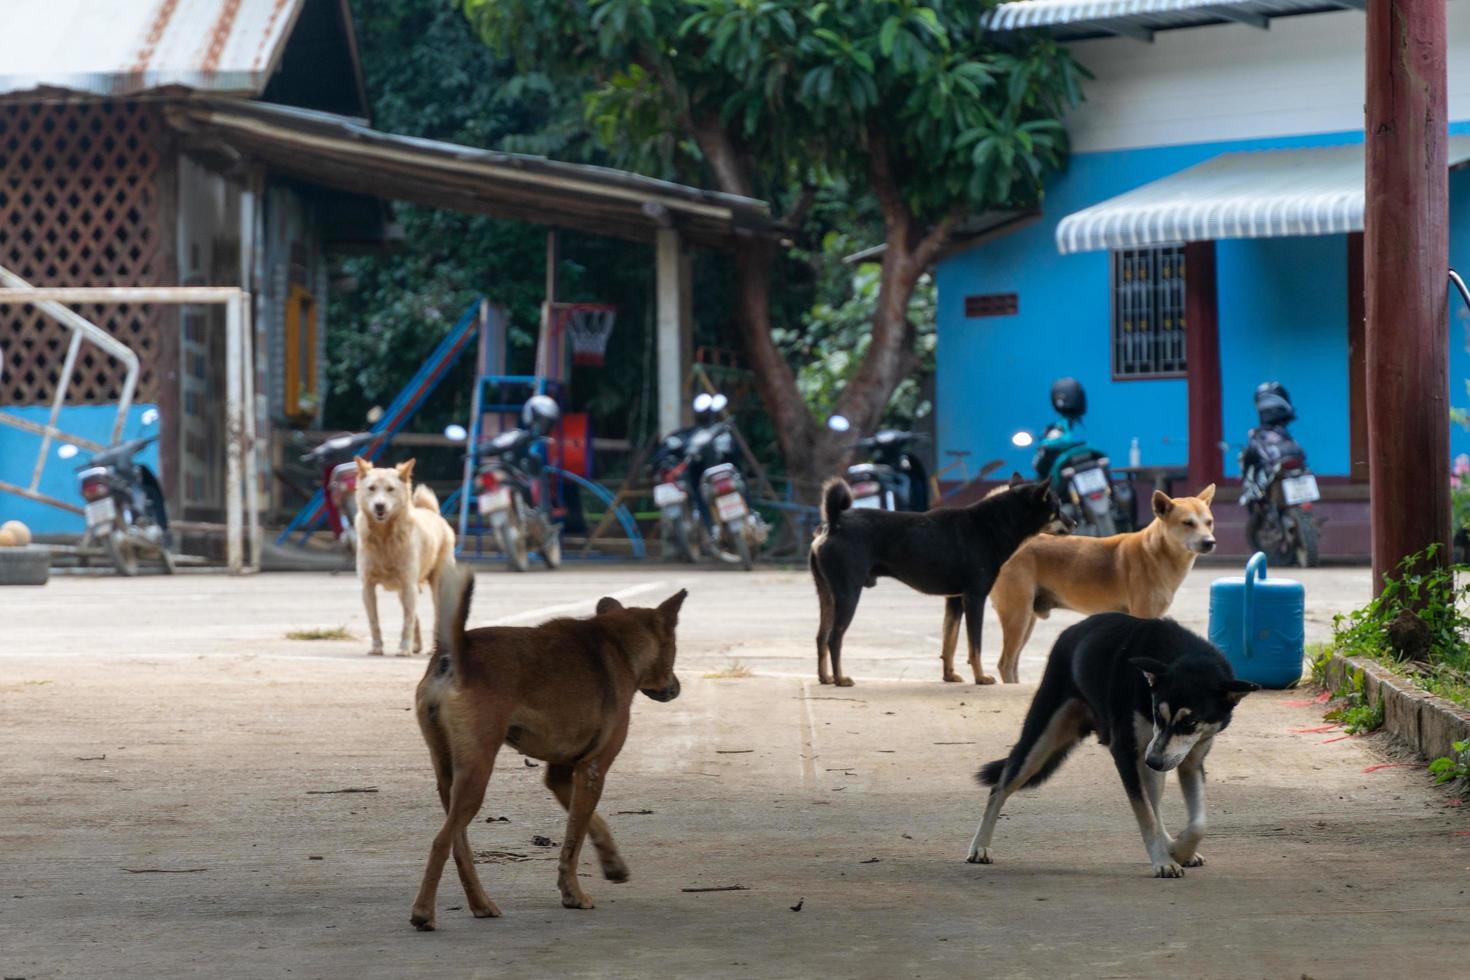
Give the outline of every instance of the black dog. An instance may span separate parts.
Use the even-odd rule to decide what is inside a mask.
[[[1229,725],[1235,705],[1259,685],[1235,679],[1229,663],[1213,645],[1173,621],[1140,619],[1117,612],[1093,616],[1065,630],[1054,645],[1039,687],[1009,757],[986,764],[977,775],[982,784],[993,786],[985,813],[970,847],[969,862],[991,864],[989,846],[998,817],[1007,798],[1018,789],[1040,785],[1056,771],[1072,748],[1094,730],[1101,743],[1109,747],[1133,809],[1156,877],[1183,877],[1183,869],[1205,863],[1197,851],[1205,825],[1203,764],[1215,736]],[[1177,767],[1189,823],[1177,839],[1170,839],[1158,812],[1165,772]]]
[[[1046,484],[1025,484],[1016,474],[1008,492],[991,496],[964,508],[942,508],[922,513],[852,510],[852,494],[845,480],[833,479],[823,486],[822,519],[808,558],[820,603],[820,623],[817,640],[819,682],[849,687],[854,682],[841,671],[842,639],[852,620],[863,587],[875,585],[878,576],[890,576],[923,593],[949,597],[962,602],[970,649],[969,659],[978,685],[995,682],[980,669],[982,609],[1000,568],[1024,540],[1056,522],[1070,524],[1061,514],[1059,500]]]

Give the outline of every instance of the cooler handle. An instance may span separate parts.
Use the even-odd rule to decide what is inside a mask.
[[[1246,567],[1244,584],[1242,617],[1243,631],[1243,652],[1246,659],[1252,655],[1252,639],[1254,632],[1253,615],[1254,607],[1253,586],[1257,579],[1265,580],[1267,571],[1267,557],[1265,553],[1257,551],[1249,560]]]

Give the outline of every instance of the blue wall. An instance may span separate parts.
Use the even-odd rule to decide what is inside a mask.
[[[935,271],[938,294],[937,422],[940,465],[951,461],[950,451],[969,451],[970,475],[985,460],[1003,457],[1010,467],[1029,473],[1031,451],[1012,448],[1008,437],[1018,429],[1038,430],[1049,418],[1048,392],[1053,379],[1069,374],[1081,379],[1089,394],[1087,435],[1122,465],[1132,438],[1138,437],[1144,464],[1182,465],[1187,462],[1187,387],[1183,379],[1112,382],[1110,347],[1110,257],[1105,251],[1060,256],[1053,234],[1064,216],[1228,151],[1330,145],[1361,141],[1361,133],[1349,132],[1267,140],[1200,144],[1075,155],[1067,172],[1049,186],[1041,219],[1019,231],[947,258]],[[1226,241],[1217,244],[1224,438],[1241,444],[1255,418],[1250,394],[1261,380],[1278,379],[1290,389],[1300,417],[1292,430],[1307,448],[1313,469],[1325,475],[1347,475],[1349,467],[1345,236]],[[1470,170],[1451,176],[1451,262],[1470,270]],[[1452,327],[1452,401],[1470,406],[1463,379],[1470,378],[1470,317],[1460,316]],[[962,308],[965,295],[1017,292],[1017,316],[965,319]],[[1455,452],[1470,452],[1470,433],[1457,429],[1452,437]],[[1226,472],[1236,474],[1235,452],[1226,455]],[[1470,123],[1457,123],[1451,131],[1470,132]]]
[[[1455,291],[1450,294],[1450,405],[1470,409],[1470,394],[1466,387],[1470,377],[1470,311]],[[1451,221],[1449,236],[1450,265],[1470,282],[1470,167],[1450,173]],[[1470,432],[1458,426],[1451,426],[1451,446],[1453,454],[1470,454]]]
[[[35,533],[82,533],[85,529],[82,516],[10,493],[0,492],[0,522],[13,519],[22,521]],[[28,488],[42,437],[0,424],[0,480]],[[63,407],[58,420],[58,428],[103,445],[108,445],[117,410],[116,405],[79,405]],[[57,456],[57,442],[53,441],[42,475],[39,492],[79,506],[82,502],[76,480],[76,467],[90,455],[85,449],[70,461]],[[129,439],[158,433],[163,420],[145,428],[141,421],[142,414],[156,405],[136,404],[130,407],[122,438]],[[38,424],[45,424],[49,417],[50,406],[4,406],[3,411]],[[159,463],[158,446],[156,441],[135,458],[157,472]]]

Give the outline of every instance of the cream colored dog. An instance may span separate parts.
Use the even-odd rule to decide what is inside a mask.
[[[415,461],[411,459],[391,468],[380,468],[357,456],[358,478],[356,490],[356,563],[371,632],[371,655],[384,655],[375,588],[379,586],[399,593],[404,616],[398,656],[410,656],[420,651],[422,644],[416,606],[417,590],[427,582],[434,605],[436,626],[439,613],[438,579],[454,565],[455,534],[440,512],[437,497],[426,485],[412,486],[411,477]]]
[[[1024,543],[1001,569],[989,597],[1003,628],[1003,649],[998,665],[1005,683],[1017,683],[1019,657],[1038,617],[1046,617],[1053,608],[1064,608],[1087,614],[1118,611],[1142,618],[1162,618],[1198,556],[1215,550],[1214,523],[1210,506],[1216,490],[1212,483],[1193,497],[1170,497],[1158,490],[1151,499],[1154,520],[1142,530],[1103,538],[1039,535]],[[947,605],[944,635],[946,680],[952,671],[953,646],[959,628]]]

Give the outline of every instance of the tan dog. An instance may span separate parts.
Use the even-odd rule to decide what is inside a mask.
[[[426,485],[412,485],[413,458],[392,468],[380,468],[357,456],[358,478],[356,490],[356,563],[371,633],[370,655],[384,654],[375,590],[379,586],[398,593],[404,610],[398,656],[409,656],[421,650],[421,634],[417,614],[417,589],[426,582],[430,587],[438,623],[438,582],[445,569],[453,566],[455,535],[447,521],[440,515],[437,497]]]
[[[557,619],[532,628],[496,627],[464,631],[474,579],[469,571],[451,569],[443,577],[435,655],[416,693],[418,722],[430,751],[446,820],[433,842],[425,874],[410,916],[413,926],[426,932],[435,929],[435,900],[441,873],[451,850],[473,916],[483,918],[502,914],[480,884],[466,830],[481,806],[498,752],[505,741],[524,755],[546,761],[545,783],[568,813],[557,873],[562,903],[566,908],[591,909],[595,904],[578,884],[577,867],[584,836],[590,834],[607,880],[625,882],[629,874],[605,821],[595,812],[607,773],[627,738],[632,700],[639,691],[658,701],[671,701],[681,689],[674,671],[676,618],[688,591],[680,591],[655,609],[625,608],[613,598],[600,599],[593,619]]]
[[[1157,490],[1151,500],[1155,519],[1143,530],[1102,538],[1040,535],[1025,542],[1002,568],[989,597],[1002,625],[1003,647],[999,663],[1000,676],[1007,683],[1018,683],[1018,656],[1028,640],[1037,617],[1046,617],[1053,608],[1065,608],[1088,614],[1117,611],[1144,618],[1159,618],[1166,612],[1198,555],[1210,553],[1215,548],[1214,523],[1210,507],[1216,489],[1212,483],[1194,497],[1172,498]],[[947,603],[943,636],[943,656],[946,679],[953,677],[953,657],[958,635],[960,611],[952,601]]]

